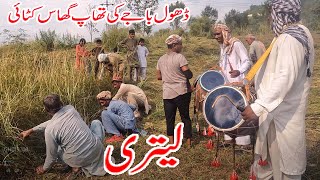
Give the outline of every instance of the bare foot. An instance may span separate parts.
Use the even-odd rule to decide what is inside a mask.
[[[186,141],[187,148],[191,148],[191,138],[188,138]]]
[[[76,173],[80,171],[80,168],[78,167],[72,167],[72,172],[75,172]]]
[[[72,180],[77,179],[78,175],[79,177],[80,172],[81,172],[79,167],[72,167],[72,171],[67,175],[66,179],[68,180]]]
[[[174,143],[174,139],[173,136],[169,136],[169,144],[173,144]]]

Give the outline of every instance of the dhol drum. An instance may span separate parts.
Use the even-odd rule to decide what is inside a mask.
[[[229,86],[218,86],[207,94],[203,104],[203,111],[204,117],[208,124],[213,126],[214,130],[220,131],[233,136],[239,136],[250,135],[254,134],[258,126],[258,122],[248,122],[243,120],[241,114],[240,110],[245,108],[249,104],[245,95],[242,91],[235,87]]]
[[[194,101],[195,111],[196,112],[202,111],[202,103],[208,92],[216,87],[220,86],[225,84],[225,79],[223,75],[219,72],[214,70],[209,70],[197,77],[197,78],[193,84],[193,86],[195,89],[195,97]]]
[[[200,132],[200,125],[198,120],[198,116],[202,111],[203,102],[208,92],[216,87],[225,84],[225,79],[223,75],[218,71],[212,70],[208,70],[202,74],[197,77],[193,84],[195,94],[194,99],[194,110],[193,115],[194,113],[193,119],[196,125],[197,132]]]

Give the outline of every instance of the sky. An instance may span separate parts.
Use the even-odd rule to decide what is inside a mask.
[[[81,17],[87,15],[87,9],[89,5],[98,5],[107,1],[111,4],[119,4],[125,0],[80,0],[76,1],[64,0],[50,0],[52,1],[44,0],[22,0],[18,1],[12,0],[0,0],[0,33],[2,33],[4,29],[7,29],[14,33],[20,28],[25,29],[31,40],[41,30],[55,30],[58,34],[69,33],[83,37],[89,40],[90,36],[88,31],[85,27],[81,28],[74,22],[70,20],[67,20],[63,22],[58,22],[54,16],[47,24],[41,24],[37,22],[36,18],[30,19],[26,22],[21,19],[15,23],[9,23],[8,19],[10,11],[13,15],[16,13],[14,5],[20,2],[19,6],[20,10],[29,8],[32,9],[41,6],[45,6],[41,9],[35,12],[37,13],[42,13],[44,18],[50,10],[61,9],[61,13],[65,13],[70,4],[77,3],[80,5],[72,10],[70,14]],[[204,8],[208,5],[218,10],[219,20],[223,20],[226,13],[233,9],[235,9],[241,12],[247,10],[252,5],[261,5],[265,0],[181,0],[190,10],[190,16],[199,16]],[[177,0],[159,0],[159,7],[156,11],[159,15],[159,17],[162,17],[165,4],[175,3]],[[168,22],[163,24],[153,26],[153,32],[157,31],[157,30],[170,27]],[[97,27],[100,32],[106,29],[105,28],[104,21],[99,21]],[[0,34],[0,43],[4,41],[5,34]],[[114,6],[109,6],[108,9],[110,11],[114,9]],[[93,37],[99,37],[101,33],[97,33]]]

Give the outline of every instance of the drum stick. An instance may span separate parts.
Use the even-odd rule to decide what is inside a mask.
[[[226,95],[222,95],[218,96],[212,105],[212,107],[213,109],[215,105],[220,98],[224,97],[228,99],[239,111],[243,112],[245,109],[245,108],[240,105],[238,105],[235,103],[234,103],[232,99],[231,99]]]
[[[268,48],[264,53],[259,59],[256,63],[250,70],[246,76],[243,81],[245,85],[246,84],[250,83],[250,82],[254,77],[257,72],[263,64],[269,55],[276,40],[276,38],[274,38],[272,42]]]
[[[228,61],[230,69],[232,72],[234,70],[231,63],[230,62],[228,57]]]

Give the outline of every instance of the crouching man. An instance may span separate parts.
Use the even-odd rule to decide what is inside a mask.
[[[36,168],[37,174],[42,174],[48,171],[56,161],[57,159],[61,160],[66,164],[72,168],[73,172],[77,172],[81,170],[89,177],[93,175],[100,176],[104,176],[106,172],[103,167],[103,163],[104,147],[101,141],[104,139],[105,133],[101,122],[97,120],[92,121],[90,128],[89,128],[75,108],[70,105],[63,106],[59,96],[55,94],[51,94],[44,98],[43,102],[45,109],[52,117],[51,119],[31,129],[22,132],[20,135],[23,139],[27,137],[34,132],[44,130],[45,132],[46,154],[45,164]]]
[[[103,125],[107,133],[114,135],[110,139],[106,139],[106,143],[109,143],[116,142],[124,140],[123,134],[129,135],[137,131],[136,126],[136,119],[135,119],[133,111],[135,110],[135,106],[131,105],[128,104],[123,101],[119,100],[112,100],[111,92],[109,91],[102,91],[102,92],[98,94],[96,98],[99,102],[99,103],[104,109],[101,114],[101,117]]]
[[[130,84],[125,84],[120,76],[113,76],[112,82],[112,86],[116,89],[118,89],[118,90],[115,96],[114,94],[113,100],[122,100],[126,102],[131,105],[135,106],[136,108],[136,110],[134,112],[134,116],[137,118],[141,118],[141,114],[139,110],[139,107],[141,111],[141,107],[145,110],[145,114],[148,114],[151,107],[148,102],[146,95],[142,89],[137,86]]]

